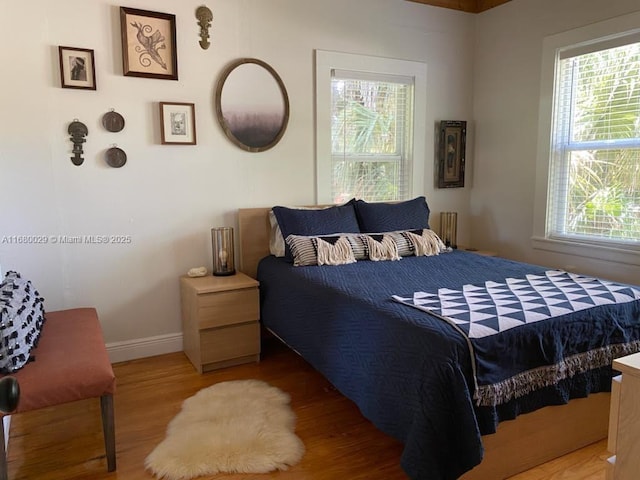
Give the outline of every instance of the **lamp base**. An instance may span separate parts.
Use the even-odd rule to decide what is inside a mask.
[[[236,273],[235,269],[233,270],[222,272],[212,272],[213,276],[228,276],[235,275]]]

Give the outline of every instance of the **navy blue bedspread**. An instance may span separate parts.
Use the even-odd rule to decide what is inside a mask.
[[[429,314],[396,302],[392,298],[393,294],[439,288],[459,288],[464,285],[522,277],[529,273],[543,273],[546,268],[458,251],[433,257],[406,257],[399,261],[376,262],[362,261],[350,265],[297,267],[274,257],[263,258],[258,269],[261,297],[261,317],[263,324],[299,353],[342,393],[356,403],[363,414],[381,430],[403,442],[402,467],[412,479],[439,480],[455,479],[481,462],[483,452],[481,435],[494,433],[498,423],[544,406],[567,403],[569,399],[609,390],[612,372],[610,365],[581,373],[498,406],[477,406],[473,400],[474,381],[469,350],[465,338],[449,324]],[[597,327],[605,337],[628,341],[640,339],[640,302],[626,305],[622,312]],[[545,348],[544,342],[538,342],[538,348]]]

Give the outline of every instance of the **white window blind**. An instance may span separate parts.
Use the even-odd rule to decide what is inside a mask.
[[[354,197],[370,201],[383,201],[407,199],[411,195],[412,177],[410,154],[411,150],[413,110],[413,77],[332,69],[331,74],[331,162],[332,176],[331,195],[334,202],[346,201]]]
[[[563,50],[557,56],[550,168],[547,231],[548,237],[601,243],[640,244],[640,45],[637,36],[624,39],[619,38]]]

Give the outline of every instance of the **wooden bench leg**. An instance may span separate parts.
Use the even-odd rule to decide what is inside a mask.
[[[113,404],[113,395],[109,394],[100,397],[103,429],[108,472],[116,471],[116,458],[115,435],[114,407]],[[0,480],[4,480],[1,476]]]
[[[7,452],[5,446],[5,437],[4,418],[0,415],[0,480],[8,480],[8,469]]]

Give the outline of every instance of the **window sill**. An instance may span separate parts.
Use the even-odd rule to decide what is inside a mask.
[[[534,249],[542,250],[571,255],[597,259],[629,265],[636,265],[640,266],[640,251],[606,246],[560,240],[534,236],[531,241]]]

